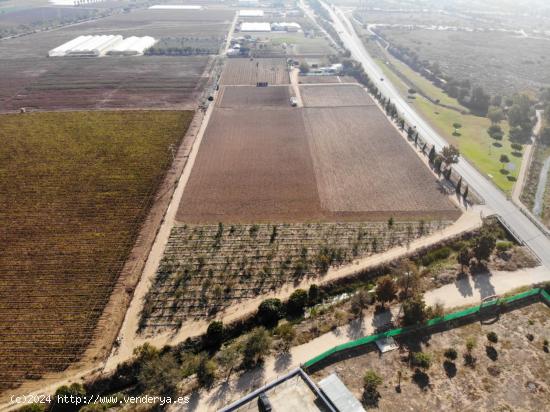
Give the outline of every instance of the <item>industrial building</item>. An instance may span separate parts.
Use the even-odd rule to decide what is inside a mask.
[[[107,55],[131,56],[134,55],[143,55],[145,51],[151,47],[156,43],[156,39],[152,37],[148,36],[142,37],[131,36],[115,44],[107,53]]]
[[[290,23],[282,22],[280,23],[274,23],[271,25],[272,31],[276,31],[297,32],[301,30],[301,26],[297,23],[292,22]]]
[[[121,35],[82,35],[56,48],[49,51],[48,56],[51,57],[98,57],[106,55],[120,55],[124,56],[137,55],[142,55],[145,51],[156,43],[155,39],[149,36],[139,37],[132,36],[124,40]]]
[[[239,17],[263,17],[264,15],[264,11],[262,10],[256,10],[252,9],[250,10],[240,10],[239,13]]]
[[[271,27],[270,23],[264,22],[244,22],[241,24],[240,31],[243,32],[271,32]]]
[[[154,10],[202,10],[203,8],[202,6],[198,5],[154,5],[150,7],[149,8],[149,9]]]

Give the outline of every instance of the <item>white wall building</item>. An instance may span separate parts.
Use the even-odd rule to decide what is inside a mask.
[[[264,11],[262,10],[257,10],[251,9],[249,10],[240,10],[239,13],[239,17],[263,17],[264,15]]]
[[[244,22],[241,24],[240,31],[243,32],[271,32],[271,27],[270,23],[264,22]]]
[[[111,48],[107,51],[107,55],[131,56],[134,55],[143,55],[145,51],[154,45],[158,41],[152,37],[148,36],[142,37],[131,36],[117,43]]]

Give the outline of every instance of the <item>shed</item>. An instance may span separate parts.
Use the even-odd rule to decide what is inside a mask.
[[[318,383],[320,389],[337,411],[342,412],[365,412],[365,411],[361,404],[338,377],[335,373],[332,374]]]

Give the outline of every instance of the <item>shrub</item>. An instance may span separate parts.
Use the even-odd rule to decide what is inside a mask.
[[[260,327],[253,330],[246,340],[244,348],[244,360],[245,366],[250,367],[255,366],[264,356],[268,354],[271,348],[271,337],[264,327]]]
[[[312,284],[309,289],[308,294],[308,301],[309,305],[314,305],[318,303],[321,299],[321,293],[319,288],[317,284]]]
[[[377,387],[381,384],[383,383],[383,379],[374,371],[372,370],[368,370],[363,377],[364,388],[366,392],[370,393],[374,393],[377,391]]]
[[[512,248],[513,247],[513,243],[509,241],[500,241],[496,243],[496,247],[499,252],[504,252]]]
[[[477,339],[476,341],[475,337],[469,337],[466,341],[466,349],[468,353],[471,353],[473,350],[477,345]]]
[[[498,336],[495,332],[491,331],[492,332],[487,333],[487,336],[486,334],[488,340],[493,343],[497,343],[498,341]]]
[[[282,316],[282,304],[280,300],[276,298],[270,298],[272,299],[267,299],[261,302],[258,309],[257,318],[259,323],[264,326],[268,327],[272,327],[276,325]]]
[[[393,300],[397,297],[397,286],[394,280],[389,276],[383,276],[377,281],[376,292],[376,298],[382,305]]]
[[[408,326],[417,324],[422,323],[426,320],[427,316],[426,309],[426,305],[421,295],[417,296],[406,300],[403,304],[403,315],[402,322],[404,326]]]
[[[444,355],[447,359],[452,360],[456,360],[458,356],[457,350],[453,348],[447,348],[444,353]]]
[[[431,363],[431,355],[427,353],[421,352],[415,352],[411,354],[411,363],[413,366],[417,366],[422,368],[427,369],[430,367]]]
[[[443,247],[441,248],[440,248],[430,252],[423,256],[421,262],[423,266],[428,266],[433,263],[442,260],[447,259],[451,254],[451,249],[447,247]]]
[[[223,322],[219,321],[214,321],[209,324],[206,334],[204,336],[204,341],[205,347],[211,350],[218,350],[223,342],[224,332]]]
[[[211,386],[215,379],[216,369],[217,371],[217,366],[216,362],[212,359],[208,359],[207,357],[203,357],[198,367],[197,372],[197,378],[199,383],[203,386],[207,386],[207,387]]]
[[[284,323],[276,328],[274,332],[277,336],[281,338],[282,342],[282,348],[284,352],[289,350],[296,335],[295,327],[290,323]]]
[[[302,289],[298,289],[292,293],[288,301],[286,306],[287,310],[287,314],[291,316],[301,316],[307,303],[308,299],[308,295],[306,291]]]

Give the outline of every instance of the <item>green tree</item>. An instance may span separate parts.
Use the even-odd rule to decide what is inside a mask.
[[[82,385],[78,383],[74,383],[70,385],[64,385],[60,387],[55,391],[52,403],[50,410],[53,412],[71,412],[75,410],[75,405],[72,403],[63,402],[62,398],[67,397],[79,397],[83,399],[86,394],[86,392]]]
[[[363,377],[364,391],[364,395],[368,402],[372,402],[377,400],[380,396],[378,390],[379,385],[383,384],[383,380],[374,370],[367,370]]]
[[[403,303],[403,313],[402,322],[404,326],[409,326],[424,323],[427,318],[427,314],[425,301],[421,295],[417,295],[407,300]]]
[[[391,276],[386,275],[378,279],[376,287],[376,297],[377,301],[381,303],[384,308],[385,303],[390,302],[397,297],[397,286],[395,282]]]
[[[216,362],[212,359],[207,358],[209,357],[204,356],[199,364],[197,371],[197,377],[198,381],[201,386],[210,387],[214,381],[216,376],[217,366]]]
[[[510,161],[509,157],[505,154],[502,154],[500,157],[500,162],[504,164],[507,163],[511,162]]]
[[[448,166],[452,164],[454,164],[458,163],[460,154],[459,150],[455,147],[455,146],[451,145],[449,146],[445,146],[442,150],[441,155],[445,164]]]
[[[490,107],[489,111],[488,112],[488,118],[490,119],[491,123],[495,125],[498,124],[505,119],[505,116],[503,110],[499,107]]]
[[[371,301],[368,291],[362,289],[355,293],[352,297],[350,302],[351,304],[351,312],[356,316],[361,316],[363,312],[369,305]]]
[[[204,336],[204,343],[206,347],[210,350],[218,350],[223,342],[224,334],[224,329],[223,322],[219,321],[214,321],[209,324],[206,334]]]
[[[287,322],[277,327],[275,331],[276,335],[281,338],[282,343],[281,348],[284,353],[288,352],[296,336],[296,332],[294,326],[290,323]]]
[[[261,302],[258,309],[257,318],[260,324],[267,327],[272,327],[276,326],[279,320],[282,316],[282,304],[280,300],[276,298],[271,298],[265,300]]]
[[[434,147],[433,145],[430,151],[428,156],[429,158],[430,163],[433,163],[436,157],[435,145]]]
[[[254,366],[266,356],[270,352],[272,341],[271,337],[265,328],[260,327],[253,330],[247,338],[245,342],[244,351],[244,360],[245,366],[249,367]]]
[[[461,266],[461,273],[464,273],[464,268],[469,266],[471,258],[472,258],[472,254],[471,250],[467,247],[463,247],[459,252],[457,256],[457,260],[458,262]]]
[[[302,289],[298,289],[292,293],[288,301],[286,306],[287,310],[287,314],[291,316],[301,316],[307,303],[308,299],[308,295],[306,291]]]
[[[240,358],[240,353],[238,345],[233,344],[222,349],[218,355],[218,363],[227,371],[226,380],[228,380],[233,370],[237,364]]]
[[[176,361],[172,354],[166,354],[153,356],[142,362],[137,378],[139,390],[147,394],[159,396],[172,396],[176,394],[177,389],[177,385],[182,378],[182,374]]]
[[[493,252],[496,245],[496,239],[491,235],[486,234],[479,237],[476,243],[474,250],[474,254],[478,262],[487,261]]]

